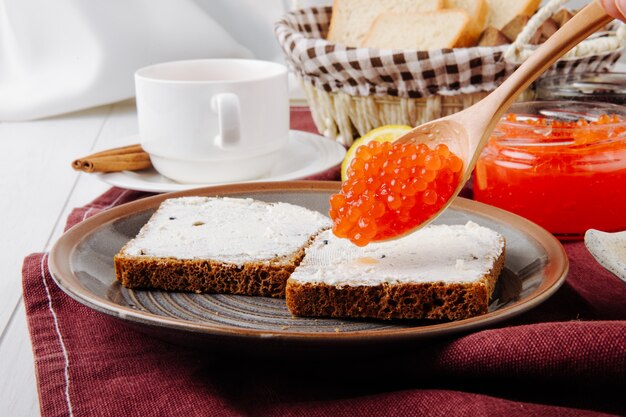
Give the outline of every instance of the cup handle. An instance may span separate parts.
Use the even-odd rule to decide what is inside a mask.
[[[238,96],[232,93],[221,93],[213,96],[211,100],[211,106],[213,111],[217,113],[218,119],[219,134],[214,137],[214,145],[224,149],[239,143],[240,139],[240,106]]]

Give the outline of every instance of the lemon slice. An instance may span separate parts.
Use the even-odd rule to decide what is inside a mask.
[[[407,125],[384,125],[370,131],[363,136],[356,140],[348,150],[341,166],[341,180],[346,181],[348,168],[356,153],[356,150],[359,146],[364,145],[372,141],[385,142],[389,142],[393,141],[401,136],[411,129],[411,127]]]

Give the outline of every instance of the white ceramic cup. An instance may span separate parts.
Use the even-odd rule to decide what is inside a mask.
[[[289,105],[287,69],[284,65],[267,61],[236,59],[205,59],[163,63],[142,68],[135,73],[135,82],[140,142],[145,151],[149,153],[153,165],[159,173],[178,182],[193,183],[231,182],[258,178],[268,173],[275,163],[280,152],[287,144],[289,133]]]

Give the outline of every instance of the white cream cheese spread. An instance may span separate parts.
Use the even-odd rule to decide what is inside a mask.
[[[148,222],[140,231],[137,237],[129,242],[124,249],[125,255],[185,259],[208,259],[240,265],[249,262],[266,261],[290,255],[297,251],[308,242],[310,238],[321,230],[332,226],[331,220],[320,213],[298,206],[286,203],[268,203],[250,199],[202,197],[182,197],[165,200]]]
[[[358,247],[352,244],[346,239],[340,239],[334,236],[331,231],[322,232],[307,250],[303,261],[289,278],[300,283],[321,283],[337,286],[371,286],[386,283],[394,284],[432,282],[470,282],[480,279],[489,272],[504,249],[504,238],[495,231],[472,222],[462,225],[435,225],[426,227],[399,239],[377,243],[371,243],[364,247]]]

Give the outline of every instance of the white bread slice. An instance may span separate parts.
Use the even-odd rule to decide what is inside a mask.
[[[383,13],[375,20],[370,30],[364,38],[361,44],[362,47],[389,49],[408,49],[429,50],[468,46],[473,45],[474,41],[469,35],[470,18],[467,12],[461,9],[447,9],[438,11],[414,14]]]
[[[327,40],[349,46],[355,47],[361,44],[362,38],[369,30],[373,22],[380,14],[385,12],[408,13],[417,13],[442,9],[444,0],[334,0],[332,8],[332,15]]]
[[[542,0],[518,0],[514,1],[508,0],[488,0],[490,11],[488,21],[488,26],[492,26],[498,29],[502,29],[505,25],[518,15],[531,16],[536,12]]]
[[[322,232],[305,251],[305,257],[287,281],[286,296],[287,307],[296,316],[368,317],[382,319],[400,318],[419,319],[463,319],[488,312],[489,301],[504,263],[505,253],[505,241],[503,236],[492,230],[469,221],[466,225],[440,225],[430,226],[396,240],[370,244],[364,247],[357,247],[345,239],[336,238],[331,231]]]
[[[238,294],[283,297],[287,278],[304,255],[304,249],[317,233],[332,226],[330,219],[320,213],[287,203],[268,203],[250,199],[197,197],[183,197],[164,200],[158,209],[141,229],[137,236],[123,247],[114,259],[116,277],[126,288],[140,288],[179,291]]]
[[[510,43],[510,39],[501,31],[493,27],[487,27],[481,34],[477,42],[477,46],[483,46],[490,47],[502,45]]]
[[[477,40],[484,29],[486,28],[487,20],[489,13],[489,6],[486,0],[444,0],[444,7],[448,9],[455,8],[460,8],[466,11],[470,17],[470,36]]]

